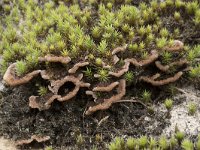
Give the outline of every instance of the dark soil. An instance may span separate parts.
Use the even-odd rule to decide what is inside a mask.
[[[166,120],[166,114],[151,112],[139,103],[134,103],[126,102],[114,104],[109,110],[98,112],[90,116],[83,116],[88,101],[82,97],[82,90],[75,99],[65,103],[55,102],[49,110],[41,111],[41,112],[35,109],[30,109],[28,105],[28,99],[34,91],[30,84],[27,85],[12,89],[7,89],[3,94],[3,98],[1,99],[0,112],[0,134],[6,137],[14,140],[27,139],[36,133],[36,135],[51,136],[50,140],[44,143],[34,143],[21,147],[21,149],[40,148],[51,145],[57,149],[67,148],[68,149],[79,149],[77,144],[80,144],[80,149],[88,149],[92,148],[92,145],[96,145],[100,149],[105,148],[105,143],[109,142],[116,136],[121,136],[125,137],[130,136],[137,137],[141,135],[152,135],[156,136],[161,134],[163,128],[167,125]],[[84,143],[78,143],[77,137],[80,137],[80,135],[83,137]],[[152,126],[157,123],[156,127]],[[151,126],[153,128],[147,128]],[[149,119],[144,119],[148,117]]]

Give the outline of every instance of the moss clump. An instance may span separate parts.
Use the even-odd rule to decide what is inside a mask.
[[[189,2],[185,2],[181,0],[161,2],[153,0],[148,3],[141,3],[136,7],[133,2],[128,0],[118,0],[108,1],[104,0],[98,1],[89,0],[81,1],[64,1],[60,0],[50,1],[18,0],[20,1],[3,1],[1,10],[3,17],[1,17],[0,38],[0,53],[4,56],[1,65],[1,73],[5,73],[9,65],[16,62],[16,67],[11,71],[17,79],[34,70],[46,70],[45,80],[59,80],[67,76],[72,76],[76,77],[83,73],[83,77],[78,78],[82,81],[89,82],[87,87],[91,90],[97,86],[106,86],[114,81],[118,81],[124,78],[129,83],[126,85],[136,84],[141,81],[147,82],[155,86],[159,86],[174,82],[180,78],[189,68],[194,65],[195,59],[200,53],[198,39],[193,38],[200,33],[199,29],[200,23],[199,19],[200,13],[200,7],[198,1]],[[199,77],[199,68],[190,69],[190,77]],[[115,90],[107,94],[101,94],[103,99],[114,96]],[[157,59],[162,66],[156,69],[154,64]],[[62,61],[58,61],[58,57],[63,59],[70,58],[67,64]],[[47,56],[52,56],[51,60],[40,61]],[[65,71],[73,68],[76,70],[74,74]],[[40,89],[40,95],[46,95],[46,91]],[[75,64],[82,62],[87,62],[87,64],[79,66]],[[55,92],[52,93],[62,96],[62,94]],[[183,45],[190,44],[189,48]],[[114,101],[108,104],[107,109]],[[142,97],[146,100],[144,93]],[[43,79],[45,75],[41,73]],[[55,87],[50,87],[51,91]],[[163,67],[168,69],[159,69]]]
[[[145,137],[143,136],[139,138],[133,138],[131,137],[127,138],[127,141],[124,145],[123,143],[123,148],[117,141],[116,143],[116,139],[110,142],[109,146],[108,144],[108,149],[111,150],[127,150],[144,149],[156,150],[159,149],[159,150],[162,149],[162,150],[169,149],[181,149],[188,150],[199,149],[199,138],[197,138],[197,140],[192,141],[189,139],[185,137],[185,139],[184,137],[181,143],[180,141],[179,145],[173,135],[170,139],[168,139],[163,136],[161,136],[156,139],[155,139],[152,137]],[[141,144],[144,144],[145,142],[145,149],[143,145],[143,147],[141,147]],[[119,138],[121,142],[122,140],[124,144],[124,140]]]

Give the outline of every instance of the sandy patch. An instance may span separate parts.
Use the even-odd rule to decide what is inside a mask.
[[[2,137],[0,137],[0,150],[17,150],[17,148],[15,146],[14,142],[10,140],[6,139],[5,139]]]

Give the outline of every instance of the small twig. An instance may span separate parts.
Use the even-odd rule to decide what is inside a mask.
[[[98,122],[98,126],[99,126],[109,118],[109,116],[107,116],[103,118]]]
[[[139,103],[143,105],[144,107],[148,107],[142,102],[137,100],[133,100],[135,99],[133,98],[129,100],[120,100],[113,103],[127,102]]]
[[[176,87],[177,90],[182,93],[187,97],[195,99],[199,99],[200,98],[191,92],[189,90],[188,92],[182,89]]]

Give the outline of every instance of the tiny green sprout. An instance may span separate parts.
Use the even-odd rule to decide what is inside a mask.
[[[143,2],[141,2],[140,4],[139,2],[139,6],[142,10],[146,10],[147,8],[147,4]]]
[[[200,150],[200,135],[199,133],[198,138],[196,144],[196,149],[199,150]]]
[[[189,50],[187,56],[187,60],[193,62],[196,57],[196,54],[194,50]]]
[[[87,70],[83,71],[85,75],[88,79],[93,79],[93,73],[91,68],[86,67],[86,69]]]
[[[143,41],[139,43],[138,49],[142,51],[145,47],[145,43]]]
[[[147,59],[148,55],[148,53],[149,52],[145,51],[144,52],[143,51],[141,55],[143,56],[141,56],[143,60],[144,59]]]
[[[114,5],[110,2],[108,3],[106,4],[108,5],[106,5],[109,10],[111,10],[113,6]]]
[[[160,8],[163,9],[167,8],[166,7],[166,2],[161,2],[160,4]]]
[[[155,110],[156,109],[152,106],[151,106],[147,108],[147,111],[150,115],[154,114]]]
[[[169,35],[169,31],[165,28],[162,28],[160,31],[161,38],[162,37],[167,37]]]
[[[193,78],[199,78],[200,76],[200,65],[199,64],[195,67],[190,69],[189,74],[190,77]]]
[[[109,150],[124,150],[125,148],[125,143],[124,139],[120,138],[121,137],[116,137],[113,142],[110,143],[110,145],[108,145]]]
[[[134,150],[137,144],[137,142],[135,138],[128,138],[126,144],[126,145],[128,149],[129,150]]]
[[[98,71],[99,79],[101,82],[105,82],[109,80],[109,76],[108,71],[104,69],[101,69]]]
[[[139,5],[140,9],[145,10],[148,8],[147,4],[143,2],[139,3]]]
[[[127,33],[130,31],[130,26],[127,24],[125,24],[122,26],[122,30]]]
[[[152,150],[156,147],[157,143],[156,138],[155,140],[152,136],[149,141],[149,146],[150,150]]]
[[[184,139],[181,144],[181,147],[185,150],[193,150],[194,148],[193,143],[188,139]]]
[[[171,99],[166,99],[164,103],[165,106],[168,111],[171,110],[171,109],[173,105],[173,100]]]
[[[194,21],[195,25],[199,25],[200,23],[200,9],[196,11]]]
[[[101,34],[101,28],[97,26],[96,26],[92,28],[92,36],[95,38],[100,38]]]
[[[53,150],[53,147],[51,146],[47,146],[47,148],[46,146],[44,150]]]
[[[149,34],[152,32],[152,26],[151,25],[147,25],[146,29],[146,33]]]
[[[188,114],[190,115],[194,115],[197,110],[197,104],[196,103],[190,102],[188,105]]]
[[[116,28],[118,28],[120,25],[120,23],[118,19],[117,19],[113,22],[113,26]]]
[[[144,36],[144,35],[146,32],[146,28],[143,26],[142,26],[138,29],[138,33],[140,36]]]
[[[7,4],[4,4],[3,7],[4,11],[8,13],[10,12],[11,8],[11,6]]]
[[[176,28],[174,31],[174,36],[176,37],[180,35],[180,31],[179,28]]]
[[[180,131],[177,131],[175,134],[175,138],[177,139],[179,143],[184,139],[185,135],[185,133]]]
[[[4,31],[4,35],[7,40],[11,42],[15,40],[17,37],[17,32],[15,28],[9,28],[8,26],[7,30]]]
[[[80,134],[79,134],[76,139],[76,143],[79,147],[80,146],[84,143],[84,137]]]
[[[192,50],[195,52],[196,57],[199,57],[200,55],[200,44],[195,46],[194,46]]]
[[[96,142],[100,142],[104,139],[102,139],[102,135],[100,134],[96,134],[95,136],[95,140]]]
[[[162,54],[162,59],[163,57],[162,61],[166,64],[168,64],[172,59],[172,54],[170,52],[166,51],[165,50]]]
[[[178,8],[182,7],[184,4],[185,3],[181,0],[175,0],[175,6]]]
[[[173,149],[174,149],[177,144],[178,144],[176,138],[174,136],[170,138],[170,148]]]
[[[146,146],[147,148],[148,140],[147,136],[143,136],[138,139],[138,144],[140,148],[141,149],[145,148]]]
[[[168,142],[165,136],[162,136],[159,140],[159,147],[163,150],[167,150],[169,146]]]
[[[62,40],[60,41],[58,41],[56,45],[56,46],[58,49],[59,50],[65,49],[63,48],[66,46],[64,41]]]
[[[101,66],[102,64],[102,59],[100,58],[96,58],[95,61],[96,65]]]
[[[181,17],[180,12],[175,12],[174,15],[174,19],[177,21],[179,21]]]
[[[154,24],[153,26],[153,30],[154,32],[158,32],[159,29],[158,24]]]
[[[120,66],[123,66],[125,63],[123,59],[120,59],[118,63],[119,63]]]
[[[24,75],[27,71],[28,68],[27,67],[26,63],[23,61],[17,61],[16,64],[16,68],[15,66],[16,70],[16,74],[19,76],[20,76]]]
[[[186,10],[188,14],[195,14],[195,12],[199,9],[199,5],[197,1],[192,1],[194,2],[187,2],[186,6]]]
[[[132,39],[133,39],[135,34],[134,31],[130,31],[129,34],[129,38]]]
[[[152,8],[155,10],[158,8],[158,1],[156,0],[152,0],[150,3]]]
[[[136,52],[138,50],[138,46],[137,43],[133,43],[135,44],[130,44],[128,48],[133,52]]]
[[[166,5],[168,6],[172,6],[174,4],[173,1],[174,0],[166,0]]]
[[[139,25],[144,25],[144,21],[145,23],[144,19],[140,18],[138,21]]]
[[[102,40],[98,46],[97,49],[101,54],[105,54],[106,50],[107,52],[107,47],[108,45],[106,41],[104,40]]]
[[[125,80],[129,83],[133,82],[134,76],[133,72],[131,71],[127,71],[129,72],[126,72],[124,76]]]
[[[147,42],[152,42],[154,38],[154,34],[150,33],[147,37]]]
[[[174,42],[173,38],[172,40],[171,38],[168,42],[169,47],[170,46],[173,46]]]
[[[38,93],[41,97],[42,96],[46,95],[48,91],[47,87],[43,86],[39,86]]]
[[[167,39],[163,37],[164,38],[157,38],[156,41],[156,46],[160,49],[164,47],[164,45],[165,47],[167,43]]]
[[[65,57],[68,56],[69,56],[69,51],[67,50],[62,50],[61,53],[61,55]]]
[[[89,60],[93,60],[95,58],[93,54],[89,54],[88,57]]]
[[[119,145],[115,145],[117,144],[113,142],[109,144],[108,149],[111,150],[120,150],[118,146]]]
[[[146,90],[144,90],[142,94],[142,99],[146,102],[150,101],[151,99],[151,92]]]

